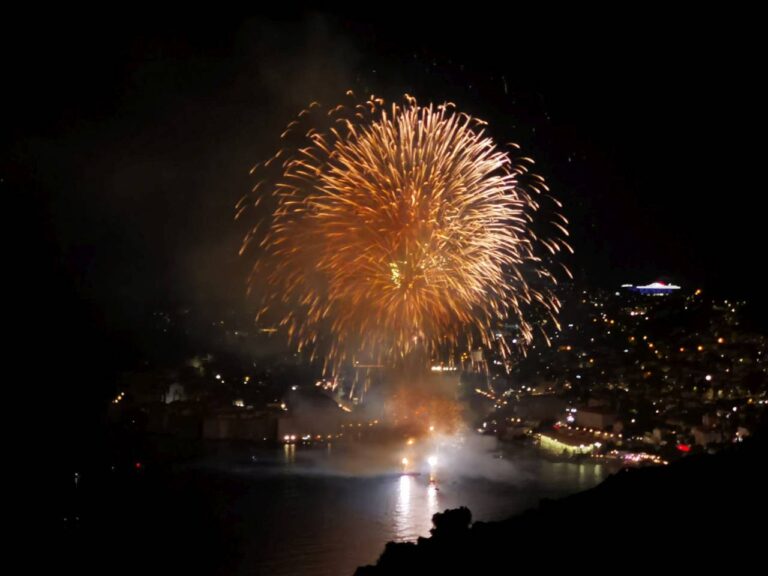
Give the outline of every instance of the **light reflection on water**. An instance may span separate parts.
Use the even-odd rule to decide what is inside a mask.
[[[295,444],[286,444],[283,446],[284,456],[284,463],[287,465],[294,464],[296,460],[296,448]]]
[[[404,540],[413,538],[413,532],[414,524],[411,506],[411,494],[413,479],[411,476],[400,476],[398,484],[398,491],[397,500],[394,512],[394,532],[397,540]]]
[[[439,500],[439,489],[435,483],[430,482],[425,486],[421,478],[403,475],[399,479],[397,486],[397,499],[394,511],[392,535],[392,540],[399,541],[407,541],[414,540],[420,536],[429,536],[432,516],[441,510]]]
[[[549,462],[530,453],[508,457],[517,477],[500,482],[479,478],[457,477],[446,471],[438,471],[436,484],[429,482],[429,474],[401,475],[395,472],[364,476],[330,474],[322,467],[310,467],[304,457],[321,454],[323,458],[341,458],[323,447],[313,454],[300,447],[288,445],[275,452],[244,456],[231,453],[208,460],[207,465],[237,480],[238,490],[222,491],[213,507],[226,509],[223,522],[233,526],[238,539],[236,574],[352,574],[357,566],[375,562],[388,540],[405,541],[429,535],[432,516],[437,512],[464,505],[470,508],[474,520],[498,520],[536,505],[541,498],[553,498],[592,487],[609,473],[602,464]]]
[[[427,491],[427,510],[430,517],[439,511],[438,495],[438,491],[436,486],[431,483]]]

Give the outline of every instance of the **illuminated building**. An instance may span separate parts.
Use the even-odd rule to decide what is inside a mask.
[[[596,447],[594,438],[590,435],[583,433],[568,431],[556,431],[539,434],[538,438],[541,448],[559,455],[564,453],[570,455],[590,454]]]
[[[668,295],[680,289],[680,286],[657,281],[647,285],[641,286],[634,286],[630,284],[624,284],[622,287],[641,294],[655,296],[661,296]]]

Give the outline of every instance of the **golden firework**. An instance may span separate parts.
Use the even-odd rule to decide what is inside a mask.
[[[522,346],[531,341],[533,331],[526,312],[531,304],[539,304],[555,322],[559,303],[551,289],[556,282],[547,259],[570,247],[565,241],[567,220],[555,212],[547,223],[556,234],[541,238],[532,230],[543,199],[552,199],[543,178],[529,172],[532,159],[514,156],[486,134],[485,122],[456,111],[452,104],[421,106],[407,94],[403,103],[388,106],[379,98],[326,111],[316,103],[301,112],[281,136],[287,144],[272,158],[252,170],[260,179],[251,194],[237,204],[238,215],[267,198],[268,218],[247,233],[240,254],[254,244],[255,261],[248,286],[261,297],[261,314],[275,314],[293,343],[322,356],[329,371],[334,371],[346,360],[361,358],[391,365],[420,348],[427,359],[441,350],[465,348],[478,344],[508,346],[494,335],[497,322],[512,318],[519,327]]]

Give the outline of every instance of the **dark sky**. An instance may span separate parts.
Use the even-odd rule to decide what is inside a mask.
[[[21,252],[21,272],[34,319],[57,339],[88,333],[92,342],[102,342],[103,333],[133,334],[145,311],[181,302],[216,307],[243,306],[244,274],[236,254],[242,232],[232,221],[234,202],[250,188],[249,167],[272,152],[284,124],[309,101],[336,102],[348,88],[393,99],[408,91],[422,102],[452,100],[463,110],[491,121],[491,133],[501,141],[517,141],[535,160],[571,219],[577,278],[595,285],[650,281],[660,277],[740,297],[759,297],[762,254],[764,60],[759,17],[745,13],[640,6],[634,10],[561,13],[553,9],[532,13],[511,4],[501,9],[456,12],[446,8],[423,14],[375,5],[379,15],[299,12],[226,19],[209,15],[190,20],[127,16],[92,21],[70,15],[5,19],[3,26],[3,153],[0,176],[3,195],[20,205],[5,216],[15,221],[13,252]]]

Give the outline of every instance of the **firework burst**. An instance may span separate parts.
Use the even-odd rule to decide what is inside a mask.
[[[282,135],[284,146],[270,160],[253,168],[260,182],[237,206],[238,217],[251,206],[264,203],[269,217],[255,225],[245,237],[240,253],[253,253],[255,261],[248,286],[262,300],[260,315],[274,315],[293,343],[323,357],[326,368],[333,372],[345,361],[361,358],[392,365],[420,348],[427,356],[480,344],[508,349],[495,335],[495,325],[510,319],[519,326],[522,346],[530,342],[534,330],[527,311],[536,304],[557,324],[558,301],[551,290],[557,280],[550,267],[561,250],[571,250],[565,241],[567,220],[553,210],[545,223],[553,233],[543,237],[533,232],[543,201],[554,201],[542,177],[529,172],[533,160],[515,155],[516,147],[501,148],[486,132],[485,122],[456,111],[452,104],[421,106],[407,95],[402,104],[387,105],[379,98],[326,110],[314,103],[300,113]]]

